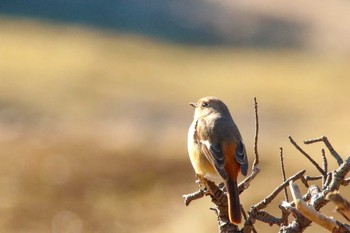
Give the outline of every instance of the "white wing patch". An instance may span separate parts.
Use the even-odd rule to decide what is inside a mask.
[[[211,148],[211,143],[207,140],[202,140],[204,141],[199,141],[203,144],[209,149]]]

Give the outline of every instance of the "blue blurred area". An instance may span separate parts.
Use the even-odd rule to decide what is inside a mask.
[[[272,17],[252,11],[246,12],[240,9],[236,9],[234,5],[230,8],[226,8],[212,1],[198,0],[152,0],[148,1],[136,0],[106,0],[102,1],[94,0],[36,0],[32,1],[20,0],[0,0],[0,14],[38,18],[105,28],[155,37],[179,43],[210,44],[218,45],[222,44],[227,45],[254,47],[299,47],[301,35],[305,29],[304,25],[281,18]]]

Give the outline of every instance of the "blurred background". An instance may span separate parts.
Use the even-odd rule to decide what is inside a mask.
[[[243,1],[179,0],[152,0],[147,2],[135,0],[60,0],[10,1],[0,0],[0,232],[104,233],[115,232],[121,233],[136,232],[154,233],[163,232],[197,232],[208,233],[217,232],[216,218],[208,198],[195,201],[188,207],[184,207],[182,195],[197,190],[194,174],[187,155],[187,130],[192,120],[193,110],[187,103],[209,95],[217,96],[227,103],[246,143],[250,160],[253,159],[254,120],[253,97],[257,97],[259,104],[261,173],[241,197],[243,206],[247,209],[273,191],[281,181],[279,161],[279,146],[284,148],[287,176],[306,168],[309,175],[317,175],[316,169],[290,145],[287,136],[292,135],[297,142],[326,135],[339,153],[345,158],[349,155],[350,118],[350,23],[350,1],[296,1],[282,2],[254,0],[248,3]],[[322,144],[303,146],[320,163]],[[280,217],[278,205],[284,198],[281,193],[267,211]],[[278,228],[257,223],[257,232],[277,232]],[[344,221],[330,206],[323,211]],[[312,226],[305,232],[321,232],[320,228]],[[350,199],[350,193],[345,186],[340,192]],[[330,170],[336,167],[328,152]]]

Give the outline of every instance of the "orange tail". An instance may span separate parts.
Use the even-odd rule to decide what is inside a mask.
[[[226,181],[225,180],[225,185],[227,190],[228,208],[229,218],[231,223],[237,224],[241,223],[242,218],[241,215],[241,210],[237,184],[238,183],[230,178]]]

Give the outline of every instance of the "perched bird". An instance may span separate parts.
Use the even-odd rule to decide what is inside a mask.
[[[218,179],[223,180],[227,190],[228,208],[230,222],[237,224],[241,222],[241,210],[238,190],[237,185],[237,178],[240,171],[245,177],[248,169],[248,160],[244,144],[240,133],[230,114],[229,110],[223,101],[215,97],[204,97],[196,103],[189,103],[195,108],[194,119],[189,129],[188,136],[188,151],[191,162],[196,174],[200,178],[205,178],[211,180]]]

